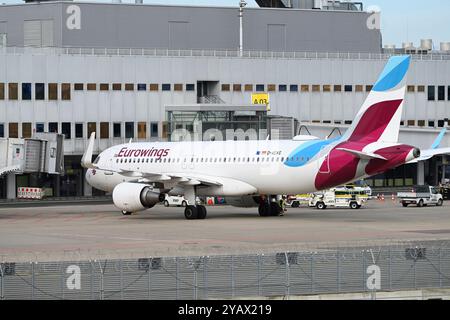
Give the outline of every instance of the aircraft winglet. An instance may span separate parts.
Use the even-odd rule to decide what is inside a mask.
[[[439,148],[441,142],[443,138],[447,131],[447,128],[444,127],[441,131],[437,138],[436,139],[433,143],[431,147],[431,149],[435,149]]]
[[[90,169],[95,168],[95,167],[92,163],[92,159],[93,151],[95,140],[95,132],[92,132],[92,133],[89,140],[88,146],[81,160],[81,164],[83,168]]]

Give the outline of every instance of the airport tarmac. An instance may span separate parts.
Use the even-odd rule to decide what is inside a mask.
[[[437,241],[450,245],[450,202],[441,207],[404,208],[397,203],[373,200],[362,210],[332,209],[321,211],[314,208],[289,209],[285,217],[258,217],[256,208],[245,209],[226,206],[208,207],[208,219],[189,221],[184,219],[183,208],[166,208],[161,206],[130,216],[124,216],[112,205],[99,204],[72,206],[14,208],[0,208],[0,262],[55,261],[71,261],[101,259],[130,258],[171,256],[194,256],[295,251],[314,251],[339,247],[399,245],[403,243]]]

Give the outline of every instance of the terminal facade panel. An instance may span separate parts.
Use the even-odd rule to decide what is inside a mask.
[[[292,117],[310,128],[311,133],[322,138],[337,127],[344,132],[368,94],[387,58],[381,55],[381,38],[379,30],[368,30],[365,24],[367,12],[319,12],[308,10],[268,9],[246,9],[245,49],[264,51],[242,57],[238,56],[238,22],[235,8],[180,7],[114,4],[50,3],[0,7],[0,33],[6,34],[7,46],[0,49],[0,138],[30,138],[33,132],[57,132],[65,135],[65,176],[61,178],[60,195],[89,195],[93,192],[83,184],[83,171],[79,163],[91,132],[97,132],[96,152],[126,141],[155,141],[166,140],[170,137],[167,107],[218,104],[242,106],[251,104],[252,93],[268,93],[270,97],[270,116]],[[442,127],[447,125],[450,112],[450,58],[431,55],[425,59],[414,58],[409,76],[400,141],[428,149]],[[433,185],[441,179],[442,159],[438,157],[421,168],[409,165],[370,182],[377,186],[404,185],[421,182],[426,176]],[[137,21],[147,19],[159,12],[158,24],[142,33],[145,28],[126,23],[126,13]],[[333,15],[331,20],[339,26],[332,40],[327,41],[329,25],[323,30],[320,15]],[[76,19],[67,21],[67,11],[71,4],[81,8],[81,25],[79,30]],[[285,37],[273,36],[280,42],[274,47],[269,47],[267,34],[281,29]],[[270,51],[318,51],[302,55],[274,54]],[[346,28],[354,28],[353,41],[346,41]],[[185,30],[178,25],[171,29],[172,21],[186,21]],[[309,31],[291,31],[306,29],[300,24],[306,19],[311,26]],[[5,181],[4,176],[0,181],[0,196],[4,197]],[[105,15],[104,19],[94,18],[90,10]],[[445,136],[441,146],[450,146],[449,136]],[[201,19],[217,19],[210,25]],[[33,31],[40,30],[40,36],[32,37]],[[183,38],[176,32],[189,32]],[[172,46],[169,39],[179,39]],[[41,21],[31,25],[26,21]],[[34,46],[24,47],[27,41]],[[195,24],[203,21],[202,27]]]

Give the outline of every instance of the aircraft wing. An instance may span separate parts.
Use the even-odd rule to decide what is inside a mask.
[[[407,164],[417,163],[418,162],[427,160],[435,156],[442,155],[450,155],[450,148],[438,148],[436,149],[431,149],[423,150],[421,151],[421,155],[420,157],[409,162]]]

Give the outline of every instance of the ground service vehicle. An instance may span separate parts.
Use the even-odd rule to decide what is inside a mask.
[[[359,209],[365,204],[368,198],[367,195],[362,195],[347,191],[342,188],[334,188],[321,193],[315,193],[310,200],[309,206],[322,210],[328,207],[344,208]]]
[[[411,204],[421,207],[431,204],[438,206],[443,206],[443,197],[435,187],[429,186],[417,186],[412,188],[411,192],[398,192],[398,198],[400,199],[400,203],[405,207]]]

